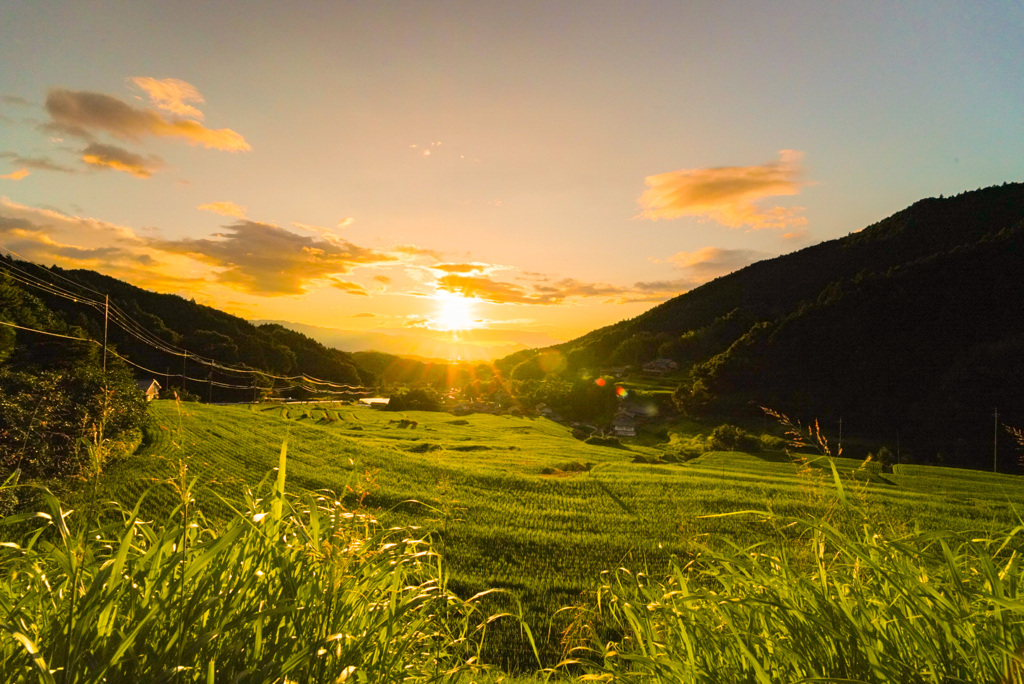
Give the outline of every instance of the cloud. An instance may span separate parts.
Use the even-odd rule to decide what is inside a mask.
[[[428,268],[448,274],[459,274],[468,275],[472,274],[485,275],[502,270],[508,270],[508,266],[489,264],[477,262],[469,263],[441,263],[432,265]]]
[[[386,285],[390,284],[392,282],[392,278],[384,275],[375,275],[374,280]]]
[[[361,284],[350,281],[346,281],[332,278],[330,281],[331,286],[349,294],[364,296],[369,296],[369,292]]]
[[[115,97],[100,93],[52,89],[47,96],[45,107],[51,118],[50,128],[66,134],[91,140],[95,131],[103,131],[119,139],[137,142],[147,136],[184,138],[188,143],[218,150],[237,151],[251,150],[250,146],[240,134],[230,129],[210,129],[195,120],[166,118],[155,109],[138,109]]]
[[[11,151],[0,152],[0,158],[10,159],[17,165],[38,170],[58,171],[68,173],[75,173],[76,169],[58,164],[43,157],[25,157]]]
[[[100,220],[67,215],[54,210],[30,207],[13,202],[7,198],[0,198],[0,239],[5,248],[22,258],[45,264],[57,263],[74,268],[91,268],[125,277],[131,276],[136,283],[149,283],[159,279],[150,269],[156,264],[153,251],[147,249],[131,229]]]
[[[194,119],[201,120],[205,117],[200,110],[186,103],[190,102],[203,103],[205,99],[194,86],[182,80],[172,78],[160,80],[149,77],[134,77],[129,80],[145,91],[154,105],[159,108],[177,115]]]
[[[212,212],[221,215],[241,219],[247,219],[245,208],[231,201],[219,201],[217,202],[205,203],[198,206],[197,209]]]
[[[414,245],[400,245],[393,248],[391,251],[396,254],[413,257],[428,257],[438,261],[442,261],[442,254],[436,250],[420,248]]]
[[[17,181],[22,179],[30,175],[30,171],[26,168],[21,168],[9,174],[4,175],[0,175],[0,178],[4,179]]]
[[[493,303],[504,304],[539,304],[548,303],[541,297],[533,296],[527,289],[511,283],[495,281],[485,277],[476,277],[451,274],[439,278],[436,287],[440,290],[460,294],[465,297],[474,298]]]
[[[627,295],[632,292],[632,288],[627,288],[603,284],[586,283],[569,278],[549,285],[533,285],[528,287],[502,281],[497,281],[484,276],[469,276],[458,274],[448,274],[439,278],[435,285],[437,289],[460,294],[464,296],[498,304],[548,305],[559,304],[570,298],[611,297]]]
[[[0,103],[22,106],[30,106],[31,102],[23,97],[12,95],[0,95]]]
[[[147,157],[133,153],[116,146],[97,143],[92,143],[82,151],[82,161],[92,166],[111,169],[126,172],[138,178],[148,178],[164,166],[163,160],[158,157],[151,155]]]
[[[305,293],[308,283],[350,272],[355,267],[397,261],[396,257],[358,246],[344,240],[330,241],[294,233],[275,225],[247,220],[240,220],[226,227],[227,231],[210,238],[171,240],[151,240],[148,244],[159,250],[188,257],[215,267],[218,271],[215,277],[217,281],[248,293],[273,296]]]
[[[334,244],[346,244],[346,241],[342,238],[332,229],[325,227],[301,223],[292,221],[291,224],[294,227],[317,234],[323,239]]]
[[[361,312],[363,313],[354,314],[350,317],[363,318],[371,318],[378,317],[378,314],[373,313],[369,312]]]
[[[755,203],[767,197],[798,194],[803,183],[800,179],[802,152],[782,149],[779,161],[757,166],[686,169],[645,177],[647,188],[638,200],[641,206],[640,217],[655,220],[692,216],[716,221],[728,227],[748,226],[752,229],[781,228],[806,225],[806,218],[798,215],[802,207],[775,207],[765,210]]]
[[[693,252],[680,251],[667,259],[678,268],[687,271],[698,281],[702,283],[732,272],[744,267],[756,261],[766,258],[771,255],[754,250],[740,249],[728,249],[709,246]]]

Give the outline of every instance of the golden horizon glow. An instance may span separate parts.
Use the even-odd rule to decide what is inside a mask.
[[[465,297],[459,294],[443,290],[437,290],[432,298],[437,304],[436,314],[430,318],[430,327],[440,331],[453,332],[474,329],[482,326],[474,317],[474,311],[477,300]]]

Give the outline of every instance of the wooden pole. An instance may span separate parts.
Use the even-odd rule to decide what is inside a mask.
[[[994,411],[994,422],[993,445],[993,472],[997,473],[998,455],[998,411],[997,407]]]
[[[109,295],[105,295],[104,322],[103,354],[103,359],[102,363],[103,367],[103,373],[106,374],[107,360],[108,329],[109,309]]]

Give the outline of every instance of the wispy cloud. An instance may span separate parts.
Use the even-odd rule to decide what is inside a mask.
[[[0,175],[0,178],[8,180],[12,180],[16,181],[21,180],[30,175],[30,171],[26,168],[21,168],[11,173],[3,175]]]
[[[5,197],[0,199],[0,239],[5,248],[22,257],[40,263],[53,263],[76,268],[91,268],[122,277],[131,277],[133,282],[148,286],[159,282],[167,285],[175,276],[161,276],[153,267],[160,266],[153,250],[147,249],[140,238],[129,228],[97,219],[69,215],[50,209],[42,209],[19,204]]]
[[[130,81],[145,91],[154,105],[159,108],[179,116],[200,120],[204,118],[203,113],[188,102],[203,103],[204,98],[193,85],[182,80],[171,78],[162,80],[149,77],[132,77]]]
[[[91,143],[82,152],[82,161],[91,166],[126,172],[138,178],[148,178],[164,166],[163,160],[154,155],[144,156],[137,154],[116,146],[98,143]]]
[[[303,294],[312,282],[347,273],[356,267],[397,261],[395,256],[364,248],[343,240],[331,241],[294,233],[276,225],[248,220],[240,220],[226,227],[227,231],[209,238],[173,240],[154,240],[149,243],[152,247],[169,253],[183,255],[214,267],[217,271],[214,279],[224,284],[249,293],[269,296]]]
[[[31,102],[25,98],[13,95],[0,95],[0,103],[4,104],[22,106],[30,106]]]
[[[359,283],[332,278],[329,280],[331,287],[338,289],[349,294],[363,296],[369,296],[369,293],[365,287]]]
[[[347,241],[338,234],[335,229],[314,225],[307,224],[294,221],[290,223],[293,227],[319,235],[323,239],[329,242],[337,244],[347,244]]]
[[[748,227],[752,229],[781,228],[806,225],[807,219],[799,215],[803,208],[777,206],[766,209],[757,205],[759,201],[769,197],[797,195],[803,184],[800,178],[802,153],[794,150],[781,150],[779,161],[756,166],[685,169],[646,177],[647,188],[638,200],[641,206],[640,217],[653,220],[672,219],[689,216],[713,220],[729,227]]]
[[[57,171],[68,173],[75,173],[76,169],[56,163],[44,157],[29,157],[21,155],[11,151],[0,152],[0,158],[10,159],[14,164],[37,170]]]
[[[139,109],[113,96],[101,93],[60,89],[52,89],[47,96],[45,107],[51,119],[49,128],[74,136],[89,139],[97,132],[104,132],[122,140],[139,141],[148,136],[182,138],[191,144],[220,150],[235,151],[251,150],[250,146],[240,134],[228,128],[210,129],[193,119],[169,119],[153,108]]]
[[[415,258],[420,257],[425,257],[433,259],[436,261],[443,261],[442,255],[439,251],[431,249],[423,248],[413,245],[398,245],[389,251],[399,255]]]
[[[225,216],[241,219],[247,219],[245,208],[240,206],[234,202],[230,201],[216,201],[218,202],[205,203],[198,206],[197,209],[214,213]]]
[[[652,292],[643,288],[584,282],[572,278],[522,285],[493,279],[487,276],[452,273],[438,278],[435,284],[436,289],[497,304],[542,305],[557,305],[575,299],[599,298],[610,303],[621,303],[634,301],[637,296],[650,297]],[[666,298],[678,292],[666,293]]]
[[[440,263],[431,265],[429,268],[442,274],[481,275],[488,275],[498,271],[509,270],[509,266],[500,265],[477,262],[470,262],[466,263]]]
[[[709,246],[692,252],[681,251],[667,259],[677,267],[687,272],[696,280],[702,283],[732,272],[771,255],[756,250],[740,249],[729,249]]]

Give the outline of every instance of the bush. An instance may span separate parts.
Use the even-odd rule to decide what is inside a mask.
[[[762,444],[756,436],[734,425],[725,424],[717,427],[712,431],[709,441],[709,450],[716,451],[739,451],[753,453],[759,452]]]
[[[411,410],[430,411],[441,411],[443,407],[443,401],[441,395],[434,389],[430,387],[417,388],[399,391],[391,395],[390,400],[384,410],[391,411],[407,411]]]
[[[122,439],[140,427],[146,410],[145,400],[127,369],[116,365],[109,368],[106,375],[97,367],[88,364],[61,369],[35,372],[0,370],[0,472],[7,473],[19,468],[29,478],[71,477],[80,474],[89,461],[89,446],[100,447]]]

